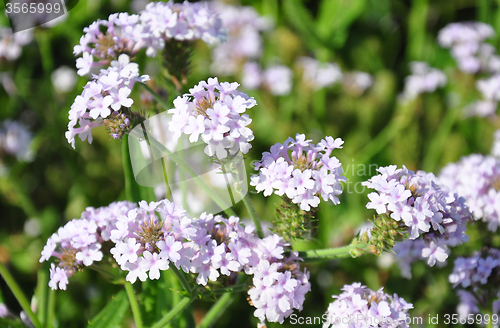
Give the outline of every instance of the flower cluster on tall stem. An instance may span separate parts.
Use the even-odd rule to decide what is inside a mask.
[[[122,54],[118,59],[111,61],[111,65],[106,69],[101,69],[100,75],[93,75],[93,80],[88,82],[85,86],[82,94],[76,97],[69,112],[69,119],[68,130],[66,133],[66,138],[73,148],[75,147],[75,137],[78,135],[82,141],[88,139],[90,144],[92,141],[92,129],[105,123],[110,126],[115,123],[116,119],[121,120],[118,125],[118,129],[112,131],[112,137],[116,138],[120,137],[138,122],[130,122],[141,118],[137,115],[130,114],[123,118],[124,111],[132,106],[133,100],[130,95],[136,82],[145,83],[150,77],[146,75],[139,76],[139,66],[135,63],[131,62],[128,55]],[[104,121],[106,118],[108,122]]]
[[[448,246],[455,246],[467,241],[468,237],[465,233],[467,224],[471,218],[471,213],[465,203],[465,199],[450,191],[445,187],[439,186],[439,180],[431,173],[427,173],[422,171],[414,172],[404,167],[399,170],[395,165],[376,169],[380,173],[362,184],[376,191],[368,195],[370,202],[365,206],[369,209],[375,209],[378,215],[374,219],[375,228],[371,232],[373,242],[380,248],[387,244],[394,245],[394,241],[401,241],[402,232],[408,235],[409,240],[423,239],[426,247],[422,249],[422,257],[427,258],[427,262],[431,267],[437,262],[444,262],[448,256]]]
[[[155,202],[140,201],[139,205],[127,202],[118,202],[99,209],[88,208],[82,215],[81,219],[71,221],[50,237],[42,252],[41,263],[55,256],[58,264],[51,263],[49,286],[53,289],[65,289],[69,278],[77,271],[103,260],[109,261],[122,270],[127,281],[134,283],[138,280],[159,279],[161,272],[174,266],[188,274],[193,276],[193,282],[185,287],[187,292],[192,292],[191,284],[201,285],[210,291],[212,286],[226,285],[229,280],[237,282],[239,272],[254,276],[249,293],[251,304],[256,307],[255,316],[262,321],[281,322],[296,309],[301,310],[306,294],[310,289],[308,272],[300,269],[299,258],[296,253],[290,252],[290,256],[284,256],[289,247],[279,235],[271,235],[263,239],[257,237],[253,226],[243,226],[235,216],[225,218],[220,215],[203,213],[197,218],[191,218],[184,209],[167,200]],[[221,282],[223,276],[228,277]]]

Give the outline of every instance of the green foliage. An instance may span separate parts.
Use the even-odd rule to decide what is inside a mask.
[[[89,323],[88,328],[118,328],[123,327],[123,322],[124,316],[129,307],[127,296],[124,290],[122,290],[112,298],[112,299]]]
[[[326,135],[344,138],[344,148],[335,154],[343,164],[349,184],[345,184],[340,206],[323,203],[315,214],[315,228],[307,231],[313,237],[311,241],[293,240],[307,228],[307,214],[285,206],[279,210],[277,229],[288,235],[295,249],[305,250],[348,245],[357,234],[356,229],[374,214],[365,208],[368,191],[359,184],[377,173],[372,167],[395,164],[438,173],[443,166],[471,153],[489,153],[494,132],[500,122],[479,118],[465,118],[463,108],[481,97],[475,88],[476,80],[485,76],[460,73],[448,50],[439,48],[436,39],[438,30],[450,22],[477,20],[489,22],[500,35],[500,9],[497,1],[361,0],[242,0],[243,4],[253,6],[257,11],[274,19],[275,27],[264,34],[262,64],[282,63],[292,67],[295,76],[293,90],[289,95],[276,97],[265,90],[246,90],[259,104],[248,112],[255,138],[246,159],[249,175],[253,171],[249,163],[260,158],[272,145],[298,133],[304,133],[316,142]],[[131,166],[127,138],[112,140],[104,129],[95,129],[92,145],[77,140],[75,151],[68,145],[64,136],[68,122],[68,110],[88,78],[80,77],[75,88],[67,93],[57,93],[51,82],[52,71],[64,65],[74,68],[73,46],[78,44],[84,27],[115,12],[131,12],[129,0],[66,1],[71,16],[65,22],[50,28],[36,27],[34,41],[23,48],[21,59],[7,65],[0,63],[0,73],[9,73],[17,90],[11,95],[0,83],[0,122],[9,118],[25,122],[33,133],[35,160],[28,163],[15,160],[9,163],[9,175],[0,175],[0,206],[2,213],[0,236],[0,262],[9,264],[9,269],[25,295],[36,297],[38,308],[36,315],[45,327],[85,327],[91,317],[90,327],[126,327],[132,319],[126,294],[94,271],[76,272],[66,291],[53,292],[47,286],[49,265],[39,265],[40,252],[48,237],[69,220],[80,217],[84,208],[104,206],[116,200],[154,200],[153,188],[137,185]],[[396,265],[385,267],[379,263],[382,257],[367,255],[353,259],[344,259],[305,265],[311,271],[312,291],[307,295],[302,315],[321,316],[332,297],[346,283],[360,281],[375,289],[384,286],[386,291],[400,295],[415,305],[414,317],[456,312],[456,297],[447,279],[453,259],[443,268],[429,268],[422,263],[414,265],[412,281],[402,278]],[[373,87],[358,95],[339,85],[317,91],[302,80],[301,71],[294,63],[300,56],[313,56],[320,60],[338,63],[344,72],[358,70],[369,72],[374,78]],[[149,327],[165,316],[183,298],[176,277],[170,271],[163,272],[160,280],[143,283],[139,293],[145,327]],[[444,89],[403,104],[396,100],[409,73],[408,62],[421,59],[446,72],[449,82]],[[187,62],[191,59],[190,71],[182,91],[210,76],[210,48],[202,43],[194,44],[192,58],[183,53],[176,59]],[[244,291],[218,319],[216,327],[245,327],[256,324],[252,308],[244,301]],[[170,327],[191,327],[209,312],[211,304],[196,300],[170,323]],[[476,224],[469,229],[470,242],[454,250],[454,256],[469,254],[485,245],[500,247],[499,237],[482,238],[483,225]],[[282,202],[276,195],[266,198],[250,189],[250,196],[261,219],[268,225],[276,218],[276,205]],[[138,106],[133,109],[150,116],[167,109],[178,90],[159,95],[162,105],[140,103],[142,88],[136,88],[132,96]],[[12,313],[19,313],[21,308],[3,282],[0,294]],[[161,69],[160,60],[146,67],[144,55],[137,55],[141,71],[154,77]],[[25,327],[19,320],[0,319],[0,327]],[[33,222],[39,225],[38,233],[26,233]],[[221,77],[221,81],[241,81],[241,76]],[[247,214],[239,204],[232,209],[243,217]],[[1,14],[0,25],[9,25],[6,17]],[[185,72],[178,72],[177,79],[183,82]],[[498,47],[499,37],[490,42]],[[169,83],[160,79],[156,84]]]

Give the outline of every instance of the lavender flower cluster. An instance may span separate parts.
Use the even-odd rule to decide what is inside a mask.
[[[412,304],[407,302],[396,294],[392,296],[383,292],[383,288],[376,292],[358,283],[354,283],[351,285],[345,285],[342,289],[343,293],[338,296],[334,295],[335,301],[330,304],[326,313],[328,320],[323,324],[323,328],[336,327],[382,327],[386,328],[393,327],[409,327],[408,320],[412,321],[407,311],[413,308]]]
[[[98,209],[88,208],[79,219],[72,220],[50,237],[42,252],[40,262],[46,261],[55,256],[59,265],[51,264],[49,286],[53,289],[66,289],[68,278],[78,270],[103,260],[103,249],[110,249],[110,253],[121,269],[127,273],[126,280],[132,283],[148,279],[159,279],[161,271],[168,270],[171,264],[187,273],[196,275],[196,283],[203,286],[207,285],[209,281],[215,282],[221,275],[237,277],[238,273],[242,271],[249,275],[253,275],[253,285],[249,292],[251,303],[256,307],[255,316],[262,321],[281,322],[296,309],[301,310],[306,294],[310,289],[308,272],[300,270],[299,259],[293,251],[289,257],[284,256],[287,245],[279,235],[272,235],[262,239],[256,237],[253,226],[244,226],[239,223],[239,218],[233,216],[227,219],[221,216],[203,213],[199,218],[190,218],[184,209],[167,200],[149,203],[142,201],[138,205],[128,202],[118,202]],[[103,247],[105,242],[112,243],[107,245]]]
[[[500,193],[498,192],[500,180],[500,160],[492,156],[476,154],[473,154],[462,158],[456,163],[450,163],[442,169],[439,175],[440,181],[449,188],[456,191],[458,194],[466,199],[466,204],[470,209],[475,220],[484,220],[488,225],[488,230],[494,232],[498,229],[500,222],[500,212],[498,206],[500,203]]]
[[[477,90],[482,94],[483,99],[477,101],[472,104],[469,108],[469,115],[475,115],[481,117],[489,117],[494,116],[500,100],[500,73],[497,73],[485,79],[480,79],[476,81],[476,86]]]
[[[65,290],[68,283],[68,278],[76,273],[76,271],[103,259],[102,246],[103,243],[110,240],[112,230],[116,228],[117,217],[125,215],[132,209],[137,206],[133,203],[122,201],[124,202],[115,202],[106,207],[96,208],[89,207],[83,212],[80,219],[74,219],[61,228],[48,239],[46,244],[41,253],[40,262],[48,261],[51,257],[55,257],[59,263],[57,266],[53,263],[51,265],[49,286],[53,289],[60,289]]]
[[[93,80],[88,82],[85,86],[81,95],[76,97],[69,112],[69,122],[66,137],[69,143],[75,148],[75,136],[78,135],[82,141],[88,139],[90,144],[92,141],[92,128],[102,125],[104,119],[112,115],[117,115],[119,110],[123,107],[131,107],[133,103],[133,99],[129,97],[135,82],[145,83],[150,77],[146,75],[139,76],[139,69],[137,64],[130,61],[129,55],[121,54],[118,59],[111,61],[111,65],[106,69],[101,69],[100,75],[93,75]],[[80,127],[75,127],[78,123]]]
[[[257,62],[246,62],[243,67],[243,71],[242,84],[245,88],[253,90],[253,89],[262,88],[269,91],[271,94],[279,96],[282,95],[286,95],[290,93],[292,89],[292,82],[293,72],[289,67],[282,65],[272,65],[263,70]]]
[[[302,57],[297,61],[303,70],[303,79],[306,85],[311,85],[313,89],[317,90],[331,85],[342,80],[343,74],[340,68],[337,64],[333,63],[322,63],[313,58],[309,57]]]
[[[365,207],[369,209],[375,209],[379,215],[388,215],[407,229],[409,240],[415,240],[419,237],[425,241],[426,247],[422,249],[422,256],[428,259],[427,263],[432,267],[437,261],[444,262],[448,256],[448,246],[455,246],[467,241],[468,237],[465,233],[471,215],[464,199],[451,192],[445,187],[438,186],[438,181],[432,173],[427,173],[422,171],[414,172],[404,167],[400,170],[394,165],[377,169],[380,174],[362,184],[377,191],[367,195],[370,200]]]
[[[443,72],[438,69],[430,67],[426,62],[411,62],[410,67],[412,74],[405,78],[405,84],[403,93],[401,98],[410,100],[416,98],[419,94],[427,92],[429,93],[435,91],[438,87],[442,87],[446,85],[447,81],[446,77]]]
[[[342,148],[343,140],[327,137],[316,145],[312,144],[310,140],[306,140],[305,134],[296,134],[296,140],[290,137],[282,144],[278,143],[272,146],[269,152],[264,152],[261,161],[254,163],[255,170],[259,171],[259,175],[252,175],[250,184],[255,187],[258,192],[263,192],[265,197],[274,193],[280,196],[286,195],[293,203],[300,204],[300,208],[305,211],[309,211],[313,207],[318,207],[320,200],[318,196],[321,195],[325,201],[330,201],[336,205],[340,202],[337,196],[342,193],[340,182],[345,182],[346,178],[342,176],[343,170],[339,161],[335,156],[329,157],[334,149]]]
[[[454,57],[458,64],[459,69],[464,72],[473,74],[480,71],[491,72],[496,72],[500,70],[500,57],[496,53],[495,47],[483,41],[495,35],[494,29],[489,25],[481,22],[461,22],[459,23],[453,23],[449,24],[439,32],[437,39],[440,45],[444,48],[450,48],[452,56]]]
[[[33,153],[30,147],[32,139],[32,134],[25,125],[19,122],[8,119],[0,123],[0,166],[2,161],[1,158],[7,155],[16,157],[17,160],[26,161],[30,161],[33,157]]]
[[[457,311],[460,316],[466,317],[470,314],[480,313],[479,308],[480,304],[492,304],[493,313],[498,313],[500,310],[500,291],[498,288],[497,283],[500,271],[500,251],[496,249],[488,249],[481,253],[477,252],[470,257],[460,257],[455,260],[453,272],[449,275],[449,282],[452,283],[454,288],[459,287],[463,288],[456,291],[459,297],[460,301],[457,307]],[[491,311],[491,309],[482,309],[484,310]]]
[[[185,2],[179,5],[170,0],[169,2],[153,2],[148,4],[145,10],[138,15],[130,15],[126,13],[116,13],[109,16],[108,20],[99,20],[84,29],[85,34],[80,38],[80,44],[74,47],[74,55],[82,54],[82,57],[77,59],[78,74],[82,76],[90,72],[91,67],[106,65],[121,54],[132,56],[137,53],[140,49],[147,48],[146,52],[147,56],[155,56],[158,50],[163,50],[167,39],[185,40],[189,41],[200,39],[210,44],[225,38],[225,32],[218,17],[208,8],[206,4]],[[105,32],[100,31],[102,27],[106,28]],[[94,56],[98,61],[94,63]]]
[[[11,27],[0,27],[0,63],[5,60],[6,61],[12,61],[16,59],[21,55],[22,47],[27,44],[33,39],[33,35],[32,30],[21,31],[13,34]]]
[[[211,71],[217,74],[228,75],[232,75],[236,74],[244,63],[251,62],[259,59],[262,53],[262,39],[261,32],[268,30],[272,27],[272,22],[268,19],[260,16],[253,7],[247,6],[235,6],[229,5],[220,1],[213,1],[212,6],[213,10],[218,13],[223,25],[228,31],[226,42],[218,44],[212,51],[212,60]]]
[[[238,152],[247,153],[251,147],[250,143],[254,138],[252,130],[247,127],[252,121],[247,114],[242,114],[248,109],[256,105],[255,99],[237,90],[239,84],[225,82],[219,83],[217,78],[210,78],[207,82],[203,81],[190,90],[190,93],[177,97],[174,101],[174,107],[167,112],[173,114],[172,120],[169,124],[169,128],[174,134],[174,139],[178,139],[183,133],[189,136],[189,142],[197,142],[199,138],[206,143],[205,153],[209,156],[215,156],[219,159],[223,159]]]

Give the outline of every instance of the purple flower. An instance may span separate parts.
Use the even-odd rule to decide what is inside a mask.
[[[341,165],[336,157],[329,157],[333,149],[342,148],[343,141],[339,138],[327,137],[315,146],[310,140],[305,140],[305,135],[297,134],[296,139],[290,138],[286,140],[284,144],[276,144],[271,147],[271,152],[264,152],[260,162],[254,163],[255,170],[259,170],[259,175],[252,175],[250,184],[255,187],[258,192],[264,191],[264,195],[269,196],[272,192],[281,196],[285,194],[293,203],[300,204],[301,209],[308,211],[319,204],[319,195],[326,201],[330,201],[335,204],[339,203],[338,195],[342,193],[340,182],[347,181],[342,175]]]
[[[428,260],[428,265],[432,266],[437,262],[444,262],[448,256],[448,246],[456,246],[467,240],[465,233],[467,223],[470,221],[471,215],[469,209],[465,204],[465,199],[449,191],[457,189],[441,186],[443,182],[430,173],[421,171],[415,172],[409,170],[405,167],[398,169],[394,166],[378,168],[380,174],[363,183],[364,186],[374,189],[377,193],[370,193],[367,208],[375,209],[379,215],[387,215],[399,223],[399,227],[406,230],[410,241],[420,239],[424,241],[426,247],[414,246],[422,253],[415,256],[408,256],[413,243],[396,244],[395,251],[404,262],[403,276],[411,276],[408,266],[421,255]]]
[[[343,294],[331,296],[337,300],[330,304],[326,313],[327,320],[323,323],[323,328],[336,327],[381,327],[385,328],[394,327],[410,327],[407,323],[407,319],[411,319],[407,311],[414,306],[395,294],[392,296],[384,293],[382,288],[376,292],[358,283],[350,285],[346,285],[342,288]]]
[[[173,114],[169,128],[178,139],[182,133],[189,135],[190,142],[196,142],[200,136],[206,144],[205,153],[210,156],[215,156],[220,159],[226,158],[230,155],[234,155],[239,151],[247,153],[251,147],[250,142],[254,137],[252,132],[247,126],[251,121],[247,114],[242,114],[248,109],[253,107],[256,103],[254,99],[241,92],[237,91],[238,83],[230,84],[226,82],[219,83],[216,77],[207,81],[201,81],[198,85],[190,89],[190,93],[174,99],[174,108],[168,111]]]

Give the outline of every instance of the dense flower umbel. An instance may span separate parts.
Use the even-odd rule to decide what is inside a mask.
[[[320,201],[319,196],[321,195],[325,201],[330,201],[335,204],[340,204],[337,196],[342,193],[340,182],[345,182],[346,178],[342,176],[343,171],[339,160],[334,156],[330,157],[333,149],[342,148],[343,141],[339,138],[327,137],[316,145],[312,144],[310,140],[306,140],[304,134],[296,134],[296,140],[290,137],[282,144],[278,143],[272,146],[269,152],[264,152],[261,161],[254,164],[255,168],[260,173],[251,177],[251,185],[256,187],[257,192],[263,192],[265,197],[274,193],[280,196],[286,195],[293,203],[300,204],[300,208],[305,211],[309,211],[313,207],[317,207]]]
[[[145,83],[150,77],[146,75],[140,76],[137,63],[130,62],[129,55],[121,54],[118,59],[111,62],[111,66],[106,69],[101,69],[100,75],[93,75],[93,80],[88,82],[85,86],[81,95],[76,97],[69,112],[69,118],[70,120],[66,134],[66,138],[73,148],[75,147],[75,136],[79,135],[82,142],[88,138],[89,143],[92,143],[92,128],[103,125],[105,119],[111,120],[117,117],[122,108],[130,108],[133,103],[133,99],[129,97],[135,82]],[[126,121],[122,123],[129,126]],[[75,127],[78,123],[80,127]],[[113,134],[117,134],[114,130]]]
[[[342,288],[343,293],[338,296],[331,296],[337,299],[329,305],[326,315],[327,319],[322,328],[337,327],[382,327],[386,328],[405,327],[409,327],[406,320],[410,318],[408,311],[413,308],[412,304],[407,302],[396,294],[392,296],[384,293],[382,288],[376,292],[358,283],[354,283],[351,285],[346,285]]]
[[[139,20],[139,15],[130,15],[126,13],[116,13],[109,16],[108,20],[98,20],[84,29],[85,34],[80,38],[80,44],[74,47],[74,55],[82,54],[82,57],[78,58],[75,65],[79,69],[78,74],[82,76],[88,74],[93,66],[100,66],[109,64],[111,60],[117,59],[120,54],[127,54],[132,57],[143,47],[144,41],[141,40],[140,31],[138,24]],[[98,59],[94,63],[94,57]],[[106,30],[104,33],[103,28]]]
[[[106,65],[121,54],[135,55],[141,48],[147,48],[146,55],[155,56],[157,51],[164,48],[166,40],[170,39],[183,40],[190,40],[201,39],[209,44],[226,37],[221,22],[215,14],[209,10],[206,4],[185,2],[181,4],[176,4],[171,1],[167,3],[159,2],[149,3],[144,11],[137,15],[130,15],[126,13],[116,13],[109,16],[108,20],[99,20],[84,29],[85,34],[80,38],[80,44],[74,47],[74,55],[82,54],[82,57],[77,59],[78,74],[82,76],[90,72],[91,67]],[[93,62],[96,57],[97,62]]]
[[[219,13],[223,25],[227,30],[227,41],[219,44],[212,50],[212,62],[211,69],[215,74],[230,75],[236,74],[244,63],[250,60],[258,60],[262,53],[262,38],[260,33],[270,29],[273,25],[269,19],[260,16],[253,7],[247,6],[233,6],[221,1],[212,1],[211,6],[215,12]]]
[[[467,240],[466,227],[471,215],[464,199],[442,187],[438,186],[438,180],[433,174],[420,171],[416,173],[404,167],[398,170],[395,165],[377,169],[380,174],[363,183],[363,185],[376,190],[368,195],[369,201],[367,208],[376,210],[379,216],[375,217],[374,221],[389,219],[395,220],[400,228],[404,228],[410,240],[423,239],[427,245],[422,251],[422,256],[428,259],[428,265],[433,266],[437,261],[444,262],[448,256],[448,246],[455,246]]]
[[[242,114],[248,109],[256,105],[255,99],[237,90],[239,84],[225,82],[219,83],[217,78],[209,78],[208,82],[202,81],[189,91],[191,92],[178,97],[174,100],[174,108],[168,111],[174,115],[168,129],[175,133],[175,138],[179,138],[182,133],[189,135],[189,142],[197,142],[199,138],[206,143],[205,153],[209,156],[213,156],[222,159],[235,154],[239,151],[246,154],[252,146],[248,143],[254,139],[252,130],[247,127],[252,121],[247,114]]]
[[[405,78],[405,85],[403,94],[403,98],[410,100],[416,98],[419,94],[427,92],[431,92],[435,91],[439,87],[443,87],[447,81],[446,77],[443,72],[438,69],[430,67],[427,63],[423,62],[411,62],[410,66],[412,74]]]
[[[32,30],[21,31],[13,34],[11,27],[0,27],[0,64],[4,61],[11,61],[16,59],[20,56],[22,51],[22,47],[27,44],[33,39],[33,35]]]
[[[487,313],[498,313],[500,309],[500,287],[499,283],[500,273],[500,251],[496,249],[485,249],[481,252],[476,252],[473,256],[466,258],[461,256],[455,260],[454,269],[449,278],[449,282],[452,283],[454,288],[461,287],[457,291],[460,301],[457,311],[460,316],[466,316],[470,314],[480,313],[484,311]]]
[[[169,39],[173,39],[181,41],[192,41],[200,39],[209,44],[218,42],[226,39],[226,32],[218,15],[211,10],[206,3],[192,3],[185,1],[181,3],[170,2],[153,2],[148,4],[145,10],[140,13],[140,37],[146,48],[148,56],[154,56],[158,50],[162,50]]]
[[[488,225],[488,230],[493,232],[497,231],[500,221],[500,191],[500,160],[492,156],[476,154],[473,154],[462,158],[456,163],[452,163],[443,168],[439,176],[440,181],[449,188],[453,190],[466,199],[466,203],[469,207],[475,219],[485,221]]]
[[[89,208],[82,215],[82,219],[71,221],[50,238],[42,253],[41,262],[47,260],[52,256],[58,257],[59,265],[52,264],[50,286],[54,289],[66,289],[68,278],[77,270],[112,256],[120,268],[127,273],[126,280],[132,283],[148,279],[159,279],[161,271],[166,270],[173,265],[187,273],[195,275],[195,280],[198,285],[206,286],[211,282],[216,282],[222,276],[235,278],[240,271],[253,276],[253,287],[249,291],[250,299],[256,308],[255,315],[262,321],[282,322],[295,309],[301,310],[305,295],[310,289],[307,271],[300,271],[299,259],[294,253],[288,258],[284,255],[287,245],[279,235],[272,235],[260,240],[256,235],[254,227],[240,225],[238,217],[225,218],[221,216],[203,213],[199,218],[190,218],[184,209],[167,200],[149,203],[141,201],[138,207],[134,204],[126,202],[114,203],[107,207],[97,209]],[[104,242],[110,242],[104,246]]]
[[[451,53],[457,62],[460,70],[467,73],[477,73],[478,71],[495,72],[500,71],[500,58],[496,53],[495,47],[490,44],[484,43],[485,40],[495,35],[494,29],[490,25],[480,22],[462,22],[458,23],[453,23],[449,24],[439,32],[437,39],[440,45],[445,48],[451,48]]]
[[[288,258],[284,256],[284,249],[285,245],[280,237],[276,235],[272,235],[260,241],[257,244],[256,252],[259,258],[258,264],[254,269],[253,287],[248,291],[249,297],[249,301],[257,308],[254,315],[261,320],[262,325],[266,319],[270,322],[278,322],[283,323],[284,319],[290,315],[296,309],[302,311],[302,305],[305,299],[305,294],[310,290],[309,273],[305,271],[301,271],[298,261],[300,260],[294,252]]]
[[[110,240],[111,230],[115,228],[116,220],[119,216],[126,214],[137,205],[129,202],[115,202],[106,207],[96,208],[89,207],[83,212],[81,218],[70,221],[63,227],[59,228],[58,232],[53,234],[48,240],[41,254],[40,262],[49,260],[53,255],[58,261],[57,267],[53,262],[51,265],[49,286],[53,289],[61,289],[65,290],[68,282],[68,277],[72,276],[75,272],[103,259],[103,254],[101,250],[103,242]]]

